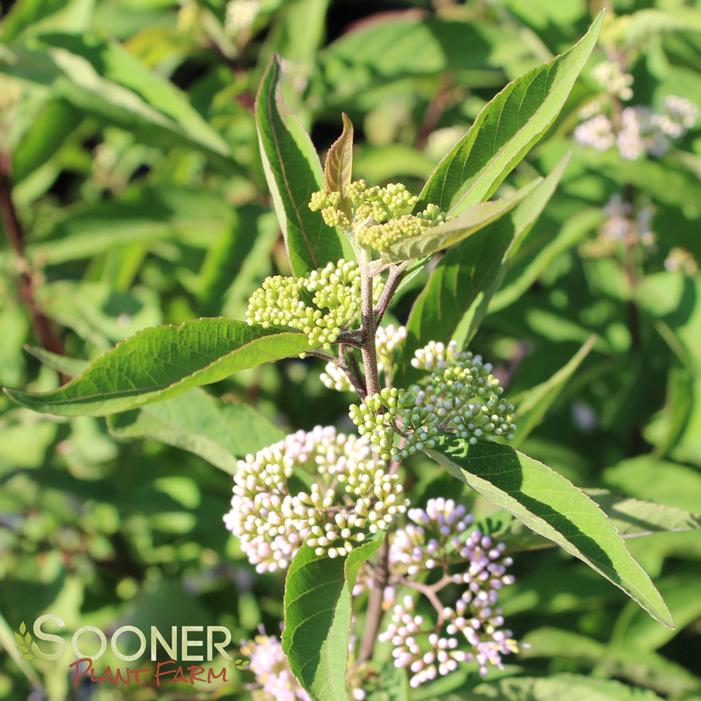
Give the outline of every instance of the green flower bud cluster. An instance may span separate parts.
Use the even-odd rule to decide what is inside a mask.
[[[303,543],[313,548],[318,556],[343,557],[365,541],[368,536],[388,528],[395,517],[405,512],[408,505],[398,475],[389,472],[385,463],[376,458],[368,441],[354,436],[337,433],[334,428],[317,426],[310,432],[298,431],[281,441],[239,461],[235,475],[231,510],[224,518],[225,524],[240,540],[243,551],[259,572],[273,571],[286,568]],[[311,485],[307,491],[294,491],[290,482],[294,475]]]
[[[428,229],[445,221],[445,214],[434,204],[429,204],[426,209],[416,215],[406,214],[381,224],[371,225],[360,230],[357,235],[357,239],[360,244],[374,249],[381,252],[386,250],[399,241],[420,236]]]
[[[431,342],[424,348],[417,351],[411,365],[432,372],[425,380],[406,389],[386,388],[364,399],[363,404],[350,406],[350,418],[358,427],[359,433],[369,439],[384,460],[404,458],[425,448],[434,447],[440,433],[451,433],[467,440],[472,444],[480,440],[492,441],[498,438],[512,439],[516,426],[513,422],[514,407],[502,399],[503,390],[498,379],[491,374],[492,366],[470,352],[459,352],[454,341],[447,346],[441,343]]]
[[[445,220],[445,214],[435,204],[430,204],[421,212],[415,215],[410,213],[418,198],[409,193],[405,186],[399,183],[391,183],[384,187],[370,186],[362,179],[349,184],[347,203],[343,203],[341,192],[314,192],[308,205],[312,211],[320,211],[325,222],[330,226],[335,226],[347,231],[355,233],[359,244],[383,251],[399,240],[420,235],[429,228]],[[348,204],[348,208],[344,209],[342,204]]]
[[[267,278],[262,285],[250,298],[246,316],[248,323],[265,327],[273,326],[290,327],[303,332],[314,346],[329,348],[343,329],[360,316],[361,295],[360,290],[360,271],[356,262],[340,260],[335,263],[328,263],[324,268],[312,271],[308,276],[299,278],[276,276]],[[384,285],[378,276],[374,280],[373,298],[378,301]]]

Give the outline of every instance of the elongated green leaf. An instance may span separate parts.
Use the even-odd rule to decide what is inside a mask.
[[[439,164],[423,188],[416,207],[417,211],[432,202],[453,213],[465,211],[468,207],[489,197],[553,123],[563,106],[578,76],[584,67],[597,39],[604,15],[600,13],[585,36],[572,48],[549,63],[533,70],[512,82],[484,107],[467,133],[451,150]]]
[[[331,145],[328,151],[324,168],[324,178],[326,190],[330,192],[339,192],[341,196],[340,208],[350,214],[350,203],[348,199],[348,188],[352,179],[353,153],[353,125],[346,113],[342,113],[343,129],[341,136]]]
[[[0,70],[21,79],[44,86],[51,86],[55,94],[83,111],[90,113],[133,132],[144,131],[151,142],[154,135],[167,136],[171,142],[198,148],[217,158],[217,162],[233,168],[228,146],[190,104],[186,96],[170,82],[150,71],[128,52],[115,43],[110,43],[89,35],[69,34],[53,34],[41,36],[42,49],[38,50],[10,46],[0,59]]]
[[[582,491],[594,501],[606,515],[623,539],[631,539],[666,532],[686,532],[701,529],[701,515],[667,505],[621,496],[602,489],[586,489]],[[538,549],[554,546],[553,542],[544,539],[534,533],[507,511],[500,510],[479,520],[474,526],[480,531],[492,535],[506,544],[510,552]]]
[[[698,563],[688,564],[680,571],[660,579],[658,583],[680,630],[701,617],[701,598],[697,595],[701,587],[701,572]],[[661,647],[674,638],[678,631],[666,629],[657,625],[637,609],[630,607],[621,614],[621,619],[616,627],[615,643],[632,648],[651,651]]]
[[[552,628],[541,628],[525,635],[522,656],[526,658],[565,658],[575,660],[578,665],[591,668],[596,666],[598,672],[624,679],[662,693],[674,695],[689,691],[701,685],[701,680],[681,666],[653,652],[642,651],[627,645],[607,645],[578,633]]]
[[[486,443],[471,446],[462,440],[445,437],[437,450],[428,451],[429,455],[456,477],[466,483],[488,500],[510,512],[532,530],[556,543],[571,554],[579,558],[634,599],[655,619],[669,627],[674,624],[666,605],[645,572],[629,553],[620,535],[598,506],[565,478],[545,465],[507,446]]]
[[[312,548],[305,546],[300,549],[288,569],[284,598],[285,618],[282,645],[294,674],[315,701],[346,701],[348,697],[345,678],[351,626],[351,611],[352,589],[360,567],[380,546],[383,538],[377,537],[352,551],[345,559],[332,559],[316,556]]]
[[[555,674],[545,678],[522,677],[518,678],[510,678],[482,684],[470,691],[469,700],[474,701],[559,701],[566,699],[570,701],[662,701],[658,695],[649,690],[633,688],[617,681],[569,674]]]
[[[499,311],[519,299],[539,278],[558,257],[588,236],[605,219],[601,209],[588,208],[580,211],[568,219],[552,239],[545,241],[538,237],[531,241],[530,237],[523,240],[517,256],[508,259],[504,285],[494,295],[489,305],[489,313]]]
[[[596,336],[592,336],[567,363],[544,382],[528,390],[520,399],[517,405],[517,409],[519,420],[516,434],[513,445],[517,447],[522,444],[525,439],[536,426],[540,423],[573,375],[590,352],[597,338]]]
[[[264,329],[224,318],[205,318],[174,325],[146,329],[125,340],[93,361],[84,372],[65,386],[51,392],[33,393],[5,388],[6,394],[17,403],[39,412],[67,416],[100,416],[136,408],[152,402],[163,400],[193,387],[220,381],[235,372],[304,352],[309,349],[306,337],[300,333],[282,329]]]
[[[308,136],[299,124],[289,117],[283,117],[279,100],[280,60],[275,56],[260,83],[256,104],[256,120],[261,156],[267,180],[281,229],[285,238],[291,267],[294,274],[300,276],[327,263],[342,258],[343,251],[337,232],[325,224],[320,213],[309,210],[308,203],[312,193],[323,188],[323,177],[319,161]]]
[[[382,256],[389,261],[396,262],[429,256],[438,251],[455,245],[487,226],[509,212],[538,185],[538,180],[523,188],[516,193],[498,200],[478,203],[463,213],[435,227],[429,229],[419,236],[403,240],[393,245]]]
[[[110,431],[116,436],[122,438],[154,438],[162,442],[191,452],[201,457],[213,465],[231,474],[235,472],[237,459],[283,439],[285,434],[264,416],[248,405],[222,401],[197,388],[165,401],[147,405],[140,409],[115,415],[109,419]]]
[[[493,290],[498,283],[503,259],[513,242],[518,241],[529,232],[553,194],[569,161],[568,154],[545,179],[508,214],[489,225],[447,252],[435,267],[426,285],[412,307],[406,326],[407,337],[395,377],[399,386],[406,385],[416,377],[410,362],[415,351],[431,340],[447,342],[453,337],[464,316],[474,309],[471,320],[474,334],[481,320],[478,308],[485,313]]]
[[[25,351],[37,359],[45,366],[71,377],[78,375],[87,367],[88,362],[83,360],[71,358],[59,355],[38,347],[29,345],[24,346]]]

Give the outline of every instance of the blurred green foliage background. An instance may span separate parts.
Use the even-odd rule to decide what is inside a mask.
[[[610,13],[594,62],[622,51],[634,79],[632,104],[658,107],[667,95],[681,95],[701,108],[701,2],[679,0],[574,0],[364,1],[344,0],[156,0],[19,0],[5,3],[0,28],[0,144],[7,185],[24,232],[23,257],[0,236],[0,385],[46,390],[58,385],[57,360],[30,348],[42,345],[19,292],[25,270],[60,351],[73,359],[88,360],[142,327],[214,315],[243,319],[248,297],[266,275],[290,272],[261,167],[252,109],[259,78],[274,52],[283,56],[286,104],[307,126],[322,152],[340,132],[340,112],[348,112],[356,127],[355,175],[376,183],[403,181],[415,191],[489,98],[514,78],[574,43],[603,5]],[[525,448],[575,482],[701,512],[701,181],[701,130],[696,126],[665,155],[630,160],[575,144],[572,137],[581,109],[603,93],[588,69],[553,129],[511,178],[510,187],[549,171],[570,148],[574,156],[555,196],[519,251],[472,346],[495,364],[511,398],[552,376],[594,332],[595,346]],[[94,699],[190,698],[190,690],[71,688],[64,664],[19,663],[11,654],[13,630],[47,611],[63,617],[69,629],[90,623],[109,630],[129,621],[141,627],[186,623],[227,625],[239,641],[252,636],[260,625],[275,634],[281,615],[281,577],[255,575],[221,522],[230,500],[232,459],[256,448],[256,436],[221,436],[232,453],[218,457],[218,470],[168,437],[173,416],[153,415],[151,425],[108,425],[99,419],[52,420],[18,408],[0,399],[0,698]],[[504,612],[517,637],[530,644],[504,674],[580,673],[617,679],[667,698],[701,700],[701,537],[698,533],[666,533],[630,542],[632,551],[656,580],[679,626],[668,632],[583,566],[555,551],[524,552],[516,560],[517,583],[504,598]],[[335,422],[348,428],[346,400],[319,383],[320,362],[295,359],[242,373],[207,390],[230,401],[253,404],[283,431]],[[651,214],[651,240],[615,240],[606,235],[607,204],[615,194]],[[465,699],[478,679],[464,673],[411,698]],[[417,494],[455,492],[458,485],[417,460]],[[200,698],[246,699],[251,676],[237,671],[234,684]],[[391,314],[403,322],[426,273],[404,288]]]

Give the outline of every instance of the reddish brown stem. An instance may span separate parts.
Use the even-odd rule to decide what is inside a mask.
[[[24,234],[21,223],[18,217],[12,195],[11,168],[11,160],[9,154],[0,152],[0,210],[6,237],[17,258],[19,269],[18,289],[20,298],[26,307],[30,315],[33,330],[37,340],[43,348],[53,353],[60,355],[64,355],[64,347],[61,339],[55,331],[50,321],[41,310],[36,299],[36,283],[26,256],[24,241]],[[68,379],[62,375],[60,380],[64,383]]]

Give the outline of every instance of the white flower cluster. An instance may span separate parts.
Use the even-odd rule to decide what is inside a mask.
[[[260,0],[231,0],[226,4],[225,19],[225,29],[227,33],[233,36],[237,36],[242,33],[247,32],[252,28],[261,8]]]
[[[474,444],[480,439],[491,441],[499,437],[511,439],[516,426],[513,421],[513,406],[501,398],[503,390],[497,378],[491,374],[492,366],[470,352],[460,352],[453,340],[447,345],[431,341],[425,348],[416,351],[412,364],[416,368],[431,371],[427,379],[406,389],[386,388],[379,393],[366,397],[362,404],[350,406],[350,417],[362,435],[367,437],[379,450],[384,459],[397,459],[435,445],[440,433],[452,433]]]
[[[240,539],[243,551],[259,572],[270,572],[286,568],[301,545],[307,543],[320,556],[343,557],[365,540],[368,535],[386,529],[397,515],[406,512],[407,504],[398,476],[387,471],[385,463],[374,459],[369,442],[355,436],[338,433],[333,427],[316,427],[310,432],[299,431],[245,459],[238,462],[230,511],[224,518],[226,526]],[[312,482],[309,491],[290,492],[289,482],[295,473]]]
[[[376,335],[376,349],[378,361],[378,371],[391,374],[393,355],[406,339],[406,327],[390,325],[378,328]],[[355,391],[346,373],[335,362],[329,361],[326,365],[324,371],[320,376],[320,380],[327,388],[342,392]]]
[[[605,60],[598,64],[593,70],[593,74],[597,81],[605,88],[607,92],[618,97],[622,100],[626,101],[633,97],[633,76],[629,73],[624,71],[622,67],[618,61]]]
[[[361,300],[360,285],[360,271],[356,262],[341,260],[335,263],[328,263],[324,268],[312,271],[305,277],[290,277],[276,276],[268,277],[250,298],[246,316],[248,323],[259,325],[265,328],[272,326],[288,327],[303,331],[312,345],[329,348],[346,326],[359,317]],[[375,301],[379,300],[383,288],[383,284],[379,276],[374,279],[373,293]]]
[[[489,664],[502,668],[502,656],[519,650],[518,643],[513,639],[511,631],[503,628],[504,620],[496,606],[499,590],[515,581],[506,571],[512,560],[503,556],[504,546],[494,544],[490,538],[475,530],[468,535],[465,531],[471,520],[463,507],[452,499],[430,499],[425,509],[413,509],[408,513],[412,523],[396,533],[390,550],[390,566],[393,573],[404,573],[411,576],[440,569],[444,575],[432,585],[423,585],[421,590],[435,611],[426,615],[417,613],[414,599],[407,595],[393,609],[390,625],[380,636],[380,640],[393,643],[394,666],[410,669],[410,686],[415,687],[456,670],[460,663],[476,661],[481,675],[486,675]],[[452,606],[444,605],[438,595],[457,585],[465,588]]]
[[[593,148],[604,152],[615,145],[621,157],[628,160],[635,160],[646,154],[657,156],[665,155],[669,150],[673,141],[682,138],[696,122],[699,110],[688,100],[677,96],[670,96],[665,99],[663,110],[658,113],[645,106],[626,107],[622,112],[620,127],[617,132],[611,119],[603,113],[598,114],[583,122],[576,127],[574,134],[575,141],[581,145]]]
[[[277,638],[272,636],[258,635],[251,641],[245,641],[241,647],[241,652],[250,658],[250,669],[256,677],[257,688],[253,690],[252,697],[254,701],[311,701],[310,697],[301,687],[292,673],[280,642]]]

